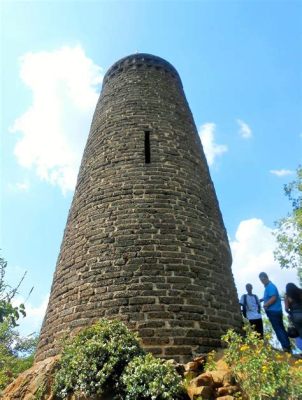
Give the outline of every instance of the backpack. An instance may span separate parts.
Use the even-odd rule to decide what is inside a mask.
[[[244,303],[242,305],[242,313],[245,318],[247,318],[246,314],[247,308],[247,294],[244,294]],[[254,296],[254,297],[256,301],[257,306],[258,304],[258,313],[262,312],[261,311],[261,308],[260,303],[258,297],[254,294],[251,295]]]

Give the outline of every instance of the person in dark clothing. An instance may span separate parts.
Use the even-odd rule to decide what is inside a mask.
[[[286,285],[285,298],[285,310],[289,313],[291,321],[299,333],[299,337],[302,337],[302,290],[293,283],[289,283]]]

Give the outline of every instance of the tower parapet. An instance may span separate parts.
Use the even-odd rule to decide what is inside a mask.
[[[142,53],[138,53],[130,55],[119,60],[112,65],[106,73],[104,77],[103,84],[106,84],[109,79],[120,73],[124,73],[130,69],[149,68],[153,68],[157,70],[161,70],[169,74],[176,79],[178,79],[181,85],[181,81],[178,73],[174,67],[170,63],[163,59],[159,57],[150,54]]]

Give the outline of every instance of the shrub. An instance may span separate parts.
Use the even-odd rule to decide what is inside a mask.
[[[291,389],[291,393],[292,399],[301,399],[302,397],[302,359],[298,359],[300,360],[296,360],[293,366],[290,371],[291,378],[291,382],[295,382]]]
[[[55,377],[54,391],[59,398],[67,398],[69,394],[92,396],[104,394],[110,387],[110,392],[114,393],[118,391],[117,383],[125,367],[133,357],[142,354],[136,334],[132,333],[121,321],[110,321],[103,319],[94,325],[83,330],[74,337],[68,340],[63,347],[62,356],[59,365],[59,369]]]
[[[207,354],[206,364],[205,362],[204,370],[207,371],[212,371],[216,369],[216,361],[215,363],[216,352],[214,349]]]
[[[181,395],[183,389],[181,383],[181,378],[170,363],[156,358],[150,353],[146,355],[135,357],[125,369],[121,379],[126,394],[124,398],[126,400],[174,400]]]
[[[33,335],[30,335],[26,337],[21,337],[18,331],[16,331],[8,322],[0,323],[0,392],[22,372],[31,367],[33,363],[35,349],[37,344],[37,337]]]
[[[231,369],[242,389],[250,400],[269,400],[282,400],[286,399],[297,400],[302,398],[302,366],[297,365],[293,369],[289,363],[290,354],[282,353],[272,348],[268,342],[269,338],[266,340],[261,340],[257,333],[248,329],[245,338],[230,329],[222,338],[227,344],[227,348],[225,351],[225,360]]]

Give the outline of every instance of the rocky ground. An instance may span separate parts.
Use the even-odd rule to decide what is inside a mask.
[[[177,370],[184,378],[188,399],[192,400],[207,399],[232,400],[235,399],[234,394],[240,391],[233,378],[226,364],[223,360],[222,356],[217,361],[215,370],[204,372],[204,367],[206,359],[206,354],[198,357],[186,364],[175,364]],[[51,357],[43,361],[37,363],[31,368],[23,373],[13,382],[6,388],[1,398],[4,400],[54,400],[55,398],[51,389],[57,361],[59,357]],[[69,400],[85,400],[73,397]],[[104,398],[98,400],[110,400],[110,397],[106,399]]]
[[[204,372],[204,365],[206,360],[206,356],[200,356],[183,366],[184,370],[183,374],[185,379],[187,391],[190,400],[208,399],[231,400],[235,399],[234,394],[240,392],[240,390],[222,356],[221,356],[216,363],[215,370]]]

